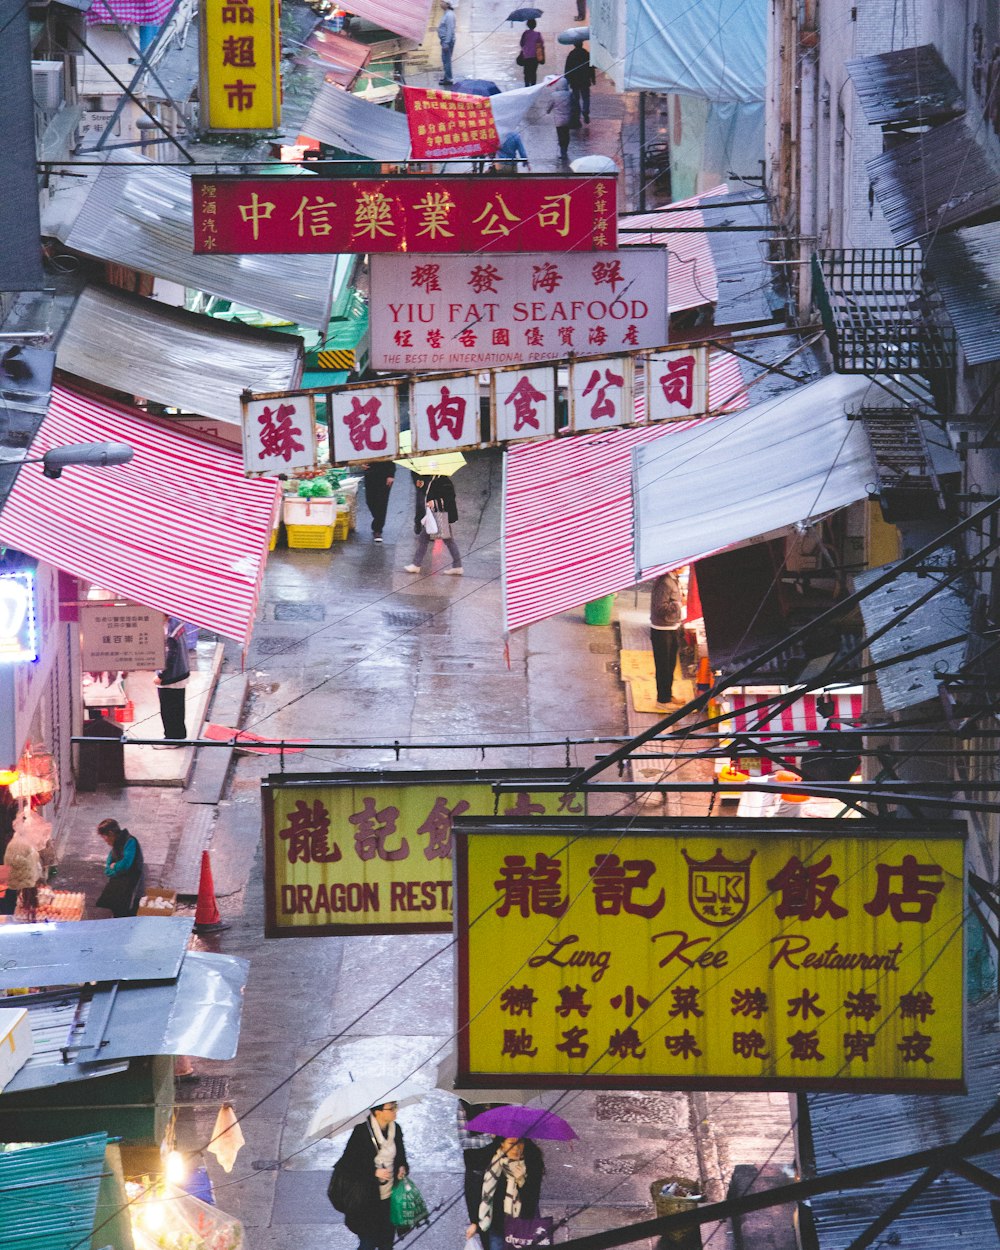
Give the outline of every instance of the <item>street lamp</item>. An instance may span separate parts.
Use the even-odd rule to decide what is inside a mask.
[[[102,467],[124,464],[132,460],[135,451],[128,444],[104,441],[64,445],[51,448],[40,457],[5,462],[3,467],[19,467],[26,464],[42,463],[44,476],[51,479],[58,479],[65,468],[74,465],[86,465]]]

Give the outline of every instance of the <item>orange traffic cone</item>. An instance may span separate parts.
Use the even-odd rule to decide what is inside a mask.
[[[713,676],[709,659],[707,655],[701,658],[698,665],[696,680],[696,689],[699,694],[707,692],[713,685]]]
[[[196,933],[216,932],[230,927],[222,921],[216,900],[209,853],[206,849],[202,854],[199,885],[194,927]]]

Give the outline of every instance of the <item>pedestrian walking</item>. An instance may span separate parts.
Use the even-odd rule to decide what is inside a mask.
[[[353,1129],[338,1167],[357,1189],[358,1199],[345,1213],[345,1222],[349,1230],[359,1237],[357,1250],[391,1250],[396,1234],[390,1218],[390,1199],[394,1183],[408,1174],[408,1168],[402,1129],[396,1122],[397,1103],[391,1102],[371,1109],[367,1118]]]
[[[536,85],[538,66],[545,63],[545,50],[543,38],[536,28],[536,20],[532,18],[526,22],[527,28],[520,38],[520,52],[515,62],[523,69],[524,86],[530,86]]]
[[[577,8],[575,20],[581,22],[586,19],[586,0],[576,0]]]
[[[559,158],[563,161],[568,160],[568,150],[572,113],[572,98],[570,86],[566,78],[561,76],[554,85],[553,95],[546,112],[553,114],[559,148]]]
[[[596,79],[596,73],[591,63],[589,50],[584,43],[578,43],[572,48],[566,59],[564,72],[572,93],[573,115],[571,122],[571,129],[578,129],[582,118],[583,124],[590,124],[590,90]]]
[[[519,173],[519,162],[524,161],[525,171],[530,171],[527,153],[522,139],[519,133],[515,131],[501,137],[499,146],[494,159],[494,168],[499,172]]]
[[[186,638],[185,624],[170,616],[167,623],[165,663],[154,679],[157,687],[164,738],[184,740],[187,736],[186,725],[186,689],[190,675],[189,653]]]
[[[420,573],[423,560],[433,539],[441,538],[453,559],[453,566],[443,571],[448,575],[460,576],[464,573],[461,554],[452,534],[452,526],[459,520],[454,486],[449,476],[442,475],[415,476],[416,504],[414,530],[417,540],[413,561],[405,567],[405,571],[412,574]]]
[[[674,699],[672,693],[672,683],[679,652],[680,631],[683,623],[683,602],[680,586],[676,576],[673,572],[663,574],[655,580],[652,590],[650,617],[650,636],[654,660],[657,702],[662,705],[674,704],[679,706],[684,700]]]
[[[441,48],[442,68],[442,77],[439,81],[439,86],[453,86],[452,67],[452,58],[456,37],[456,27],[455,0],[442,0],[444,12],[437,28]]]
[[[16,830],[9,841],[3,856],[3,862],[8,871],[6,891],[0,901],[0,915],[14,915],[19,895],[27,915],[32,916],[37,906],[37,886],[45,874],[39,852],[24,832]]]
[[[104,871],[107,882],[95,906],[108,909],[114,919],[135,916],[145,888],[144,858],[141,847],[137,839],[113,818],[106,818],[99,823],[97,833],[109,848]]]
[[[518,1219],[530,1220],[537,1217],[544,1166],[542,1152],[534,1142],[528,1139],[495,1137],[491,1145],[480,1151],[476,1166],[467,1169],[465,1188],[466,1203],[470,1223],[466,1231],[467,1241],[478,1233],[483,1250],[507,1250],[505,1222]]]
[[[372,516],[371,528],[374,542],[383,543],[383,533],[391,488],[394,480],[395,466],[392,461],[380,461],[367,464],[363,469],[363,484],[366,504]]]

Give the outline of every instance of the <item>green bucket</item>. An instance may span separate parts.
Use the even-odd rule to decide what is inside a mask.
[[[585,606],[585,624],[604,626],[611,624],[615,597],[614,593],[589,602]]]

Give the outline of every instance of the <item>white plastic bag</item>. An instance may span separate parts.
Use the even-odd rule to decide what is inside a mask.
[[[439,527],[437,518],[434,511],[430,505],[425,506],[425,514],[423,520],[423,526],[426,533],[429,537],[437,537],[439,533]]]

